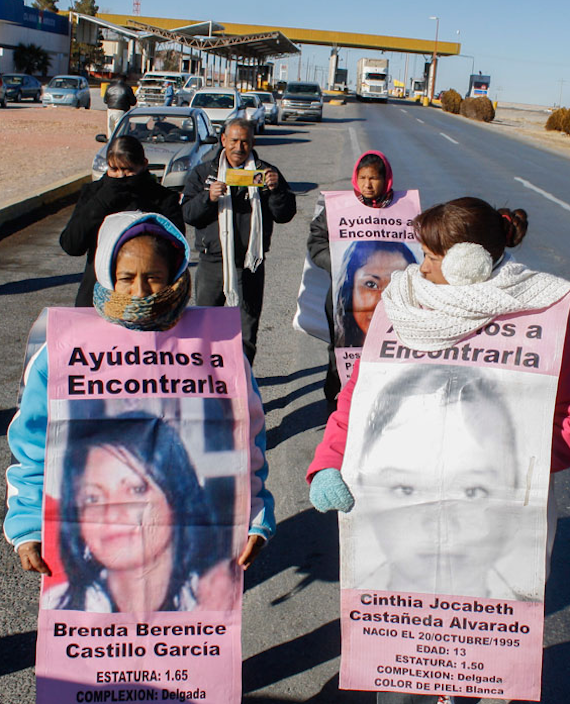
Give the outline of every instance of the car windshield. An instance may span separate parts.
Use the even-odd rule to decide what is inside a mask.
[[[287,92],[293,94],[319,94],[319,87],[313,84],[290,84],[287,88]]]
[[[65,77],[55,77],[49,82],[48,87],[52,88],[63,89],[77,89],[79,85],[78,79]]]
[[[274,103],[274,99],[272,95],[270,94],[257,94],[260,99],[262,103]]]
[[[4,75],[4,81],[11,84],[16,85],[21,85],[23,81],[23,77],[22,76],[12,75],[8,74]]]
[[[250,95],[242,95],[242,100],[246,108],[253,108],[257,107],[256,102],[254,97]]]
[[[196,93],[192,101],[192,106],[195,107],[207,108],[230,109],[234,108],[234,96],[230,94],[198,93]]]
[[[193,119],[185,116],[143,115],[136,115],[125,119],[119,130],[119,134],[133,136],[143,143],[154,143],[158,142],[181,143],[195,142],[196,137]]]

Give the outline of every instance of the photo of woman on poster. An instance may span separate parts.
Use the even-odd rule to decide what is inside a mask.
[[[360,550],[361,559],[353,586],[400,591],[498,598],[526,599],[530,595],[518,593],[512,583],[524,584],[524,566],[531,563],[537,545],[532,541],[516,542],[521,574],[502,575],[497,564],[512,548],[523,511],[517,453],[517,435],[511,409],[500,383],[485,370],[469,367],[430,366],[403,370],[395,369],[368,408],[363,409],[364,429],[362,448],[354,485],[356,503],[353,515],[355,535],[374,535],[381,554],[368,546]]]
[[[404,270],[410,263],[417,263],[413,253],[405,244],[398,242],[377,241],[354,242],[347,249],[344,254],[338,278],[335,312],[335,347],[362,347],[376,306],[381,298],[383,291],[389,283],[393,271]]]
[[[216,555],[215,531],[212,527],[212,514],[192,463],[177,431],[162,419],[139,411],[100,420],[87,420],[72,424],[63,463],[60,511],[60,553],[68,582],[48,590],[47,599],[56,608],[96,612],[189,611],[200,607],[200,578],[216,562],[221,563],[222,555]],[[229,555],[225,555],[224,568],[229,581]]]

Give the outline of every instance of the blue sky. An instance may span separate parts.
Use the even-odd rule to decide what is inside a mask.
[[[460,41],[462,54],[475,57],[475,71],[491,75],[491,98],[503,101],[552,105],[558,102],[562,85],[562,104],[570,107],[570,0],[551,0],[545,5],[524,0],[469,0],[402,0],[390,3],[380,3],[369,0],[314,2],[299,0],[276,2],[269,0],[219,0],[215,3],[192,3],[185,0],[141,0],[141,15],[149,16],[264,24],[359,32],[427,39],[435,38],[435,23],[429,16],[439,16],[439,38],[444,41]],[[466,92],[472,61],[469,57],[441,58],[436,91],[454,87],[462,93]],[[306,46],[303,50],[301,75],[313,78],[314,66],[327,67],[330,48]],[[349,81],[354,81],[356,61],[362,56],[375,56],[374,52],[345,48],[341,53],[341,66],[349,66]],[[98,0],[100,11],[124,14],[132,13],[132,0]],[[405,56],[395,53],[389,54],[392,78],[403,80]],[[423,58],[410,56],[408,75],[421,73]],[[298,58],[291,59],[290,78],[296,78]],[[68,0],[59,0],[59,9],[65,9]]]

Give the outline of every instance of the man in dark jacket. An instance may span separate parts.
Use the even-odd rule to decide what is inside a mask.
[[[107,106],[107,137],[110,138],[116,125],[123,115],[126,112],[138,102],[133,92],[131,87],[127,85],[124,76],[120,76],[112,81],[108,87],[103,98],[104,102]]]
[[[196,274],[196,304],[202,306],[240,305],[244,352],[252,363],[255,356],[257,334],[262,307],[264,284],[264,255],[269,249],[274,223],[288,223],[296,213],[295,197],[285,179],[275,167],[261,160],[253,149],[254,138],[251,124],[246,120],[238,118],[229,122],[222,136],[222,149],[212,161],[199,165],[191,172],[186,183],[182,205],[184,220],[196,228],[196,247],[199,253],[199,262]],[[264,170],[265,184],[261,187],[226,186],[225,175],[228,169]]]

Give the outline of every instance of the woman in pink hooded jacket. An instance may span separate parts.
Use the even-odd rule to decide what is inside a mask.
[[[368,207],[373,208],[385,208],[393,202],[393,178],[391,165],[385,155],[378,151],[371,150],[362,154],[355,164],[352,177],[352,182],[355,198]],[[310,226],[310,233],[307,244],[310,257],[317,266],[331,273],[331,261],[329,243],[329,234],[324,196],[321,194],[317,202],[314,217]],[[332,291],[329,292],[325,306],[325,311],[331,336],[329,347],[329,363],[324,388],[325,397],[333,403],[341,387],[336,365],[334,350],[335,332],[333,318]],[[395,268],[404,269],[410,262],[398,255]],[[348,295],[352,297],[352,286]],[[401,266],[397,263],[401,258]]]

